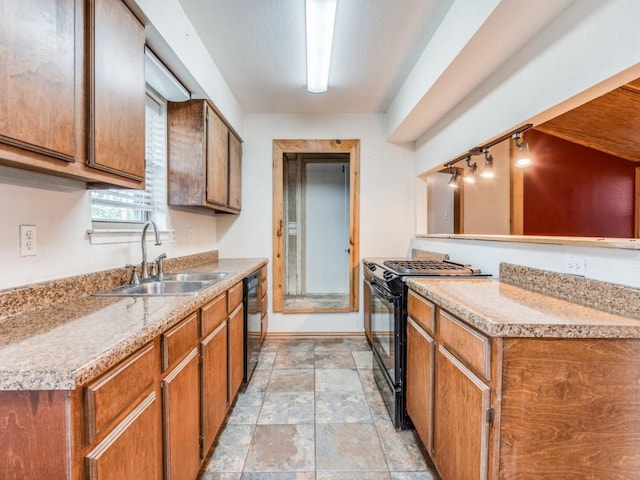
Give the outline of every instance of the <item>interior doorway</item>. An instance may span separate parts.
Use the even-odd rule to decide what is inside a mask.
[[[293,312],[325,312],[358,311],[358,285],[359,261],[358,255],[359,140],[312,140],[308,141],[275,140],[274,148],[274,311]]]

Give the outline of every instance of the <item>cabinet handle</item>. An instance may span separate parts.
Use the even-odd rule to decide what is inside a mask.
[[[488,422],[490,429],[493,425],[494,421],[494,409],[491,407],[487,409],[486,416],[487,424]]]

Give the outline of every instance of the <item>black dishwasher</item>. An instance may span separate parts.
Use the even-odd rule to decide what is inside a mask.
[[[248,383],[257,365],[262,341],[261,328],[262,314],[258,297],[260,281],[259,278],[259,272],[255,272],[243,280],[244,326],[245,353],[244,364],[244,384]]]

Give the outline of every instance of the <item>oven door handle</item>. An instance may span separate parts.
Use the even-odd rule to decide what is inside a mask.
[[[383,290],[377,284],[373,282],[370,283],[372,290],[373,290],[380,296],[382,297],[386,300],[391,303],[394,303],[396,297],[390,294],[390,293]]]

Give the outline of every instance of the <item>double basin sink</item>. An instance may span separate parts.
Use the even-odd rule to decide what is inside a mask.
[[[166,296],[195,295],[204,289],[222,280],[231,273],[226,272],[194,272],[190,273],[176,273],[164,275],[162,279],[155,279],[145,280],[138,284],[134,285],[125,285],[109,290],[93,293],[94,296]]]

